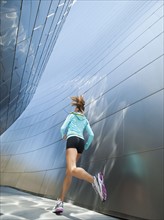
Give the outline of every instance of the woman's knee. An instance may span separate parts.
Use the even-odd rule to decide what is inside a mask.
[[[66,172],[66,176],[71,177],[73,176],[73,172],[74,168],[67,168]]]
[[[74,176],[76,176],[77,172],[77,167],[73,167],[71,171],[71,175]]]

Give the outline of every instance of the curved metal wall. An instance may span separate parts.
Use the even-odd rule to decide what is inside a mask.
[[[102,204],[93,191],[90,184],[74,179],[71,189],[67,196],[67,200],[71,200],[76,204],[108,214],[129,219],[133,219],[164,220],[163,206],[164,154],[164,141],[163,137],[164,125],[164,103],[163,48],[163,1],[125,1],[121,3],[121,8],[117,1],[109,2],[114,5],[113,15],[119,15],[120,19],[111,19],[110,14],[103,14],[108,18],[105,24],[106,30],[89,51],[86,57],[80,58],[77,69],[71,70],[74,63],[70,63],[70,75],[58,83],[52,82],[48,89],[43,86],[36,94],[24,113],[20,117],[1,137],[1,184],[11,186],[53,198],[57,198],[64,177],[65,167],[65,143],[61,140],[60,127],[67,114],[71,110],[69,96],[83,93],[87,103],[86,112],[95,134],[94,141],[91,148],[84,153],[79,164],[93,174],[103,169],[109,196],[107,202]],[[97,1],[89,10],[94,9]]]
[[[0,134],[2,134],[21,114],[25,109],[31,100],[35,92],[42,74],[64,22],[72,4],[72,0],[45,0],[47,1],[41,0],[17,0],[11,1],[0,1],[0,95]]]

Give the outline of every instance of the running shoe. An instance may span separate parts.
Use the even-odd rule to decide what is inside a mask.
[[[102,173],[100,172],[95,176],[94,177],[94,183],[92,183],[92,185],[97,194],[99,195],[102,201],[106,201],[107,197],[107,192],[104,182],[104,178]]]
[[[57,200],[56,206],[53,207],[52,212],[58,214],[62,214],[63,212],[63,202],[61,200]]]

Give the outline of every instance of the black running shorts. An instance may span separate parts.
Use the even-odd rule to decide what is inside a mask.
[[[76,148],[77,150],[77,152],[81,154],[83,152],[84,148],[84,140],[81,138],[75,136],[71,136],[73,137],[69,137],[68,140],[67,138],[66,149],[71,148]]]

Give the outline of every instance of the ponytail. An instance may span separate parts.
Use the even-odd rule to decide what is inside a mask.
[[[71,97],[72,101],[71,105],[74,106],[75,106],[80,110],[78,111],[83,112],[85,109],[84,105],[85,107],[85,102],[83,96],[81,95],[79,96],[75,96]]]

